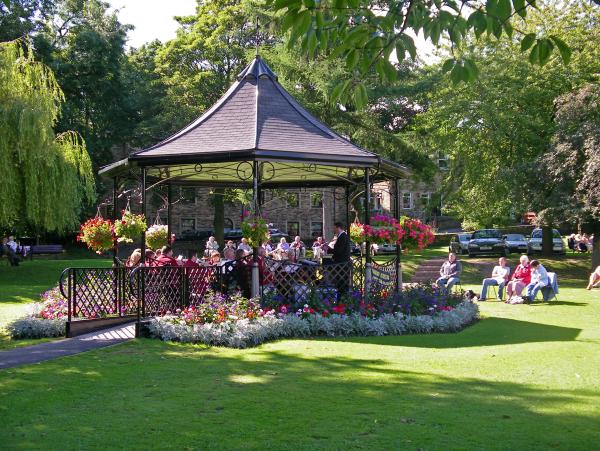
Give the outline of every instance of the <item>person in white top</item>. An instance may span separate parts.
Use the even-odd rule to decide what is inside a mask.
[[[243,250],[246,254],[246,255],[250,254],[252,252],[252,248],[251,247],[248,243],[248,241],[246,238],[242,238],[240,243],[237,248],[239,251],[240,249]]]
[[[205,255],[210,256],[211,256],[213,251],[219,251],[219,245],[217,241],[215,240],[214,236],[210,236],[207,242],[206,241],[206,246]]]
[[[506,264],[506,260],[504,257],[500,257],[498,263],[498,265],[494,267],[492,273],[491,278],[487,278],[483,279],[480,301],[484,301],[487,297],[487,290],[489,286],[498,286],[498,290],[497,299],[501,301],[502,297],[504,288],[508,280],[510,273],[510,268]]]
[[[14,253],[18,253],[17,252],[18,245],[14,238],[14,236],[9,236],[8,239],[7,245]]]
[[[524,298],[526,302],[530,303],[534,301],[537,294],[540,289],[549,285],[550,281],[547,271],[541,263],[537,260],[533,260],[530,265],[532,269],[531,274],[531,280],[530,284],[526,288],[526,295]]]
[[[277,247],[277,250],[279,250],[287,253],[289,251],[290,247],[290,246],[286,241],[285,237],[280,238],[280,242]]]

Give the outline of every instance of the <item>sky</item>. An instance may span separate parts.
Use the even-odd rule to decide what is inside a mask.
[[[119,19],[121,23],[132,24],[136,28],[128,33],[128,47],[138,48],[145,43],[158,39],[163,42],[175,37],[178,24],[172,17],[190,15],[195,14],[196,0],[110,0],[113,9],[119,9]],[[415,41],[420,58],[428,63],[435,59],[432,54],[434,48],[430,43],[426,43],[420,34]]]
[[[109,0],[112,8],[121,10],[118,15],[120,22],[133,25],[136,28],[128,33],[128,46],[137,48],[146,43],[156,39],[164,42],[175,37],[178,26],[177,22],[172,18],[175,16],[182,16],[195,14],[196,0]]]

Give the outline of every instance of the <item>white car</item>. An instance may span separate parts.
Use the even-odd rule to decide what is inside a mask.
[[[381,253],[395,253],[396,251],[396,246],[395,244],[385,243],[386,244],[382,244],[378,245],[378,252]]]
[[[543,229],[539,228],[534,229],[528,242],[528,247],[527,254],[542,253],[542,230]],[[557,229],[553,229],[553,253],[565,254],[565,248],[564,243],[560,234]]]

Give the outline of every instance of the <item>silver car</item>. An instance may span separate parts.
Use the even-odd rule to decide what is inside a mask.
[[[528,250],[528,243],[524,235],[520,234],[508,234],[504,236],[506,244],[510,252],[521,253],[526,253]]]
[[[453,237],[450,243],[449,248],[449,252],[452,252],[458,255],[463,255],[468,253],[468,249],[469,241],[472,235],[469,233],[459,233]]]
[[[528,242],[528,254],[541,253],[542,251],[542,230],[543,229],[539,228],[534,229]],[[561,235],[557,229],[553,229],[553,253],[565,254],[565,247]]]

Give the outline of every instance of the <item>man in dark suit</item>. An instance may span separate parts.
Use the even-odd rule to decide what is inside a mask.
[[[351,253],[350,244],[350,239],[341,222],[336,222],[334,225],[336,233],[336,239],[333,248],[333,252],[332,259],[334,264],[337,264],[338,269],[337,270],[338,275],[336,285],[338,293],[338,297],[340,297],[347,293],[349,287],[350,271],[350,257]]]
[[[341,222],[337,222],[334,224],[336,235],[336,239],[333,250],[333,261],[336,263],[342,263],[350,261],[350,239]]]

